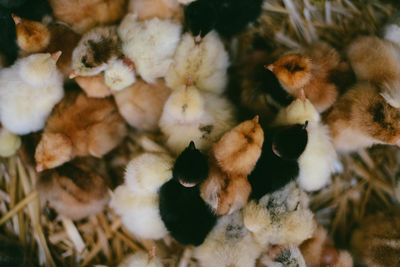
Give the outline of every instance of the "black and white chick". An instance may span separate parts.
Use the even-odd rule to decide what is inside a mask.
[[[199,184],[207,178],[209,171],[207,161],[207,156],[196,149],[194,142],[191,142],[189,145],[177,158],[173,168],[173,178],[163,185],[159,192],[159,207],[161,217],[167,229],[174,238],[179,242],[186,245],[200,245],[216,223],[216,216],[200,196]]]
[[[266,194],[271,193],[282,188],[297,177],[299,173],[299,166],[298,159],[304,151],[307,145],[308,139],[307,126],[307,122],[304,124],[297,124],[286,126],[273,127],[264,131],[264,141],[261,155],[248,179],[252,187],[252,191],[250,198],[258,200]]]

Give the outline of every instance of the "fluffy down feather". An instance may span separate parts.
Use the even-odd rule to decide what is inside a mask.
[[[159,122],[163,109],[164,105],[168,98],[171,90],[165,85],[165,81],[163,79],[159,79],[153,84],[149,84],[140,79],[138,79],[134,84],[120,91],[114,91],[113,94],[120,113],[130,126],[140,130],[154,131],[158,129]]]
[[[129,86],[135,82],[136,78],[134,70],[123,62],[123,60],[113,60],[109,65],[107,69],[105,70],[104,75],[105,84],[113,90],[118,91],[123,89]]]
[[[301,252],[297,246],[290,245],[290,246],[283,248],[282,247],[280,252],[272,258],[268,255],[263,256],[260,261],[263,265],[265,265],[269,267],[305,267],[307,266],[303,256]]]
[[[150,259],[148,254],[146,252],[142,251],[136,251],[136,252],[126,257],[118,266],[119,267],[162,267],[164,266],[159,258],[155,257],[154,257]]]
[[[166,138],[166,146],[175,154],[180,154],[190,141],[194,141],[198,150],[205,151],[211,147],[212,143],[218,140],[224,133],[235,125],[235,121],[233,107],[229,101],[225,98],[217,96],[213,94],[201,94],[194,86],[188,87],[183,86],[173,92],[165,104],[159,125]]]
[[[44,24],[34,21],[27,20],[19,17],[13,14],[12,15],[13,19],[16,25],[17,42],[19,47],[24,51],[29,53],[33,53],[42,51],[43,49],[47,47],[50,41],[50,33],[48,29]]]
[[[330,181],[330,177],[334,169],[334,164],[337,157],[330,135],[328,127],[321,124],[319,115],[317,111],[308,99],[304,101],[297,99],[279,113],[277,117],[276,123],[281,125],[302,124],[308,121],[307,131],[308,133],[308,140],[306,148],[298,160],[299,166],[299,175],[297,180],[302,188],[307,191],[313,191],[321,189],[324,186]]]
[[[146,82],[153,83],[158,78],[165,76],[172,61],[173,56],[180,39],[181,31],[181,25],[177,22],[169,20],[161,20],[157,18],[140,22],[137,19],[136,15],[130,13],[125,16],[118,29],[118,33],[122,41],[122,48],[124,55],[133,61],[136,67],[137,72]]]
[[[207,237],[202,245],[196,248],[195,247],[194,255],[199,261],[201,266],[208,267],[233,266],[248,267],[255,266],[256,260],[261,253],[262,248],[257,244],[248,230],[244,227],[242,213],[240,210],[230,215],[222,217],[218,220],[217,224]]]
[[[148,20],[156,17],[160,19],[169,19],[173,18],[179,20],[183,15],[182,9],[179,4],[180,3],[176,0],[129,0],[128,12],[137,14],[137,18],[139,21]]]
[[[81,88],[86,94],[88,97],[99,98],[103,98],[111,95],[111,88],[110,88],[105,84],[103,72],[99,74],[91,76],[79,76],[75,77],[75,81]]]
[[[206,35],[202,40],[200,44],[196,45],[191,35],[187,33],[183,36],[174,56],[174,60],[169,69],[166,78],[167,85],[173,89],[175,89],[186,84],[188,78],[191,78],[194,84],[198,89],[219,94],[223,92],[227,83],[227,70],[229,63],[229,58],[222,42],[217,33],[213,31]]]
[[[17,61],[13,66],[0,70],[0,116],[1,122],[5,128],[16,134],[25,134],[39,130],[43,128],[47,117],[56,103],[63,97],[62,77],[56,67],[56,62],[60,54],[35,54]]]
[[[16,153],[16,152],[19,148],[21,144],[21,140],[19,136],[15,135],[4,128],[0,126],[0,157],[9,157]]]

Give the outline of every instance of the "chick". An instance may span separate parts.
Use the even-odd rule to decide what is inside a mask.
[[[117,60],[113,60],[109,65],[107,69],[105,70],[104,75],[105,84],[113,90],[118,91],[126,88],[136,82],[135,70],[133,65],[127,65],[131,62],[126,63],[121,58]]]
[[[395,44],[400,44],[400,25],[399,21],[400,13],[398,12],[394,12],[389,18],[385,25],[384,26],[381,30],[381,34],[383,37],[383,39],[390,41]]]
[[[267,67],[276,75],[284,89],[293,96],[298,97],[302,88],[306,96],[316,108],[318,112],[323,112],[333,105],[337,98],[339,89],[337,85],[333,82],[333,76],[343,65],[339,54],[335,49],[325,42],[318,42],[309,47],[296,52],[289,53],[282,56],[272,64]]]
[[[161,20],[157,18],[141,22],[137,21],[137,16],[129,12],[118,27],[118,33],[122,43],[122,50],[124,55],[134,62],[137,73],[141,76],[143,80],[149,83],[154,83],[157,78],[165,77],[180,39],[181,31],[181,25],[177,22],[170,20]]]
[[[146,252],[142,251],[136,251],[136,252],[127,256],[118,266],[119,267],[162,267],[164,266],[161,261],[158,257],[149,257],[149,256]]]
[[[260,158],[258,160],[254,169],[248,177],[250,183],[252,188],[251,198],[258,200],[266,194],[271,193],[282,188],[297,177],[299,173],[299,165],[298,160],[306,148],[308,140],[308,134],[306,129],[306,125],[298,124],[293,125],[273,127],[264,130],[264,141]]]
[[[137,14],[137,19],[140,21],[152,19],[156,17],[160,19],[175,19],[180,20],[183,15],[183,10],[177,0],[130,0],[129,3],[128,12]]]
[[[124,226],[136,236],[145,239],[159,239],[169,234],[160,216],[159,201],[159,197],[157,193],[162,185],[172,177],[172,172],[173,160],[168,154],[162,153],[152,153],[146,152],[131,160],[127,168],[125,175],[125,183],[115,189],[110,205],[114,209],[116,213],[120,215]]]
[[[70,78],[74,78],[76,76],[90,76],[98,74],[106,69],[108,65],[107,64],[113,60],[119,58],[121,55],[121,50],[116,26],[108,26],[106,27],[97,27],[85,33],[74,50],[72,56],[72,66],[73,70],[71,73]]]
[[[248,203],[243,212],[244,224],[249,231],[253,233],[253,236],[258,243],[263,246],[271,244],[274,245],[293,245],[298,246],[305,240],[311,237],[316,227],[313,217],[313,213],[308,208],[308,197],[306,193],[299,189],[293,181],[281,189],[271,194],[264,195],[257,203],[254,199]]]
[[[3,266],[8,266],[23,267],[28,265],[29,259],[28,261],[28,256],[25,248],[17,241],[3,235],[0,235],[0,265]]]
[[[331,175],[334,170],[334,164],[337,159],[337,155],[331,139],[329,129],[326,125],[322,125],[320,115],[308,99],[297,99],[286,108],[280,111],[276,119],[275,124],[282,125],[303,124],[307,121],[308,142],[304,151],[298,159],[299,167],[299,173],[297,180],[300,186],[307,191],[314,191],[320,189],[329,183]]]
[[[165,85],[165,81],[163,79],[159,79],[153,84],[149,84],[140,79],[130,86],[120,91],[113,92],[114,98],[120,113],[130,126],[140,130],[153,131],[157,130],[159,122],[163,109],[164,105],[170,94],[170,89]]]
[[[374,266],[378,267],[389,266],[398,266],[399,262],[400,248],[399,242],[400,234],[400,218],[398,210],[396,211],[386,211],[385,214],[381,213],[371,215],[364,219],[359,227],[353,232],[350,243],[351,250],[357,262],[366,266]]]
[[[261,13],[263,0],[257,0],[243,1],[241,0],[198,0],[186,5],[184,11],[186,27],[191,31],[194,36],[199,36],[203,37],[209,33],[213,28],[221,35],[225,37],[230,37],[244,30],[249,23],[255,21]],[[233,21],[232,18],[236,18]]]
[[[276,267],[305,267],[307,266],[303,256],[301,252],[297,246],[289,245],[291,246],[281,246],[277,247],[275,246],[271,248],[272,252],[270,250],[269,253],[273,256],[267,254],[262,257],[260,261],[263,265],[261,266]]]
[[[47,122],[42,138],[37,147],[35,153],[36,167],[37,171],[53,168],[61,165],[77,156],[85,156],[89,155],[100,158],[118,145],[127,134],[127,128],[122,118],[118,113],[115,103],[109,98],[102,99],[88,98],[84,93],[72,91],[67,93],[63,100],[55,107]]]
[[[95,163],[96,167],[91,167],[83,160],[79,159],[61,166],[55,169],[42,172],[39,177],[36,187],[42,201],[48,201],[50,206],[54,208],[58,214],[73,220],[79,220],[93,214],[101,212],[109,201],[108,186],[109,183],[108,178],[100,174],[97,170],[100,164],[97,159]]]
[[[233,107],[227,99],[211,94],[202,94],[193,86],[183,86],[173,91],[165,104],[160,120],[159,125],[166,138],[166,146],[175,154],[180,154],[192,139],[196,144],[197,148],[202,151],[206,151],[211,147],[213,142],[217,141],[224,133],[235,125],[235,121]]]
[[[60,52],[52,54],[47,53],[43,54],[34,54],[25,58],[19,59],[15,64],[8,68],[5,68],[0,71],[0,119],[3,126],[13,133],[21,135],[37,131],[43,128],[46,120],[52,109],[55,104],[60,101],[64,94],[61,75],[56,68],[56,63],[60,55]]]
[[[189,146],[178,156],[173,168],[173,176],[171,180],[166,183],[160,188],[159,195],[160,200],[159,205],[161,217],[166,227],[172,236],[179,242],[186,245],[190,244],[197,246],[201,244],[216,223],[216,216],[206,202],[200,197],[199,184],[207,178],[208,172],[207,157],[196,148],[194,142],[190,142]]]
[[[201,246],[194,249],[194,256],[199,260],[200,266],[209,267],[231,266],[252,267],[256,265],[256,260],[261,253],[262,249],[254,240],[250,232],[244,227],[242,214],[241,210],[234,213],[220,218],[216,225],[207,237]]]
[[[350,152],[369,147],[375,144],[388,144],[399,145],[400,120],[400,113],[398,109],[391,106],[386,101],[379,93],[379,88],[368,82],[359,82],[346,92],[333,107],[324,120],[329,127],[332,137],[333,144],[338,152]]]
[[[126,0],[87,0],[83,1],[79,0],[72,0],[68,1],[62,0],[48,0],[53,10],[55,19],[66,23],[72,26],[73,30],[81,34],[86,32],[95,26],[111,24],[121,19],[125,13],[126,4]]]
[[[189,78],[198,89],[213,93],[221,94],[225,89],[227,82],[227,69],[229,65],[229,58],[223,44],[218,35],[215,31],[212,31],[204,38],[200,44],[195,44],[190,34],[188,33],[184,34],[174,56],[174,60],[169,69],[166,78],[167,85],[171,88],[174,89],[186,84]]]
[[[81,88],[86,94],[88,97],[99,98],[103,98],[111,95],[112,93],[111,89],[110,87],[106,85],[103,72],[99,74],[91,76],[79,76],[75,77],[75,81]]]
[[[21,140],[19,136],[12,133],[0,125],[0,157],[9,157],[13,155],[14,155],[21,145]]]

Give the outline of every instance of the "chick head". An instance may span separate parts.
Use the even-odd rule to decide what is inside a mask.
[[[305,56],[298,53],[294,53],[290,54],[284,55],[272,64],[266,67],[274,73],[279,80],[283,87],[290,93],[294,94],[296,90],[306,85],[310,80],[312,76],[312,64],[311,59]]]
[[[35,53],[40,51],[46,48],[50,41],[50,33],[47,27],[43,24],[39,22],[23,19],[13,14],[12,13],[12,17],[16,25],[17,45],[24,51],[31,53]]]
[[[185,24],[195,37],[196,36],[202,38],[206,35],[213,29],[217,22],[217,14],[215,9],[212,4],[207,1],[194,1],[184,8],[184,14]]]
[[[163,112],[170,118],[175,121],[182,124],[195,122],[200,119],[204,112],[204,101],[199,91],[193,86],[182,86],[173,92],[170,96],[165,104]]]
[[[192,187],[203,181],[207,178],[209,171],[207,160],[207,156],[202,153],[195,147],[195,144],[192,140],[189,145],[178,157],[175,162],[173,169],[173,175],[174,179],[178,179],[181,184],[186,187]]]
[[[278,156],[285,159],[298,159],[305,149],[308,141],[308,134],[306,129],[308,121],[304,125],[300,124],[291,125],[289,126],[285,126],[277,128],[272,138],[272,151]]]
[[[43,53],[33,54],[25,58],[20,61],[20,76],[27,82],[32,85],[37,86],[44,84],[50,80],[55,75],[59,74],[58,69],[57,71],[56,63],[59,58],[61,54],[61,50],[52,54],[48,53]]]
[[[39,172],[46,169],[51,169],[59,166],[72,159],[72,148],[73,148],[71,140],[65,135],[60,133],[44,133],[37,147],[35,152],[36,170]]]
[[[113,60],[109,65],[107,69],[104,73],[104,78],[105,84],[113,90],[118,91],[123,89],[129,86],[135,82],[136,78],[134,70],[131,66],[126,65],[123,61],[124,60]]]

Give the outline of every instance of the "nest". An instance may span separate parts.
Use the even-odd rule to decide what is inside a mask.
[[[101,213],[84,220],[74,222],[70,220],[56,218],[56,214],[40,203],[38,194],[33,187],[38,177],[31,162],[20,152],[9,159],[0,159],[0,233],[18,239],[25,246],[31,265],[70,266],[85,266],[99,264],[116,265],[128,254],[138,250],[155,251],[165,266],[196,266],[196,260],[191,257],[191,247],[183,247],[168,237],[160,241],[141,240],[132,235],[123,226],[120,219],[111,209],[107,208]],[[319,39],[327,41],[339,49],[344,47],[358,34],[376,34],[386,18],[396,11],[395,4],[382,1],[346,0],[265,0],[261,17],[244,33],[238,37],[239,49],[236,55],[236,64],[240,66],[240,59],[253,49],[254,40],[260,37],[268,43],[271,50],[285,50],[298,47]],[[336,167],[340,172],[334,175],[329,186],[312,195],[311,207],[320,223],[326,227],[338,246],[346,248],[352,230],[366,216],[376,211],[393,208],[400,196],[399,168],[400,151],[394,147],[379,146],[358,153],[339,157],[341,164]],[[132,131],[123,145],[126,158],[140,151],[147,137]],[[117,162],[113,171],[121,176],[123,168],[124,159],[120,159],[118,153],[107,156],[106,160]]]

